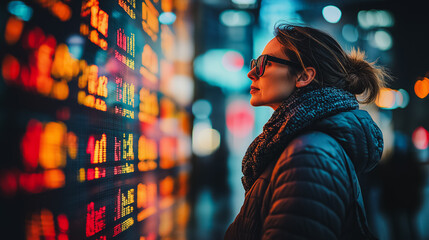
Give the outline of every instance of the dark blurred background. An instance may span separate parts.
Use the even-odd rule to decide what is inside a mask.
[[[385,148],[380,164],[370,174],[360,177],[370,228],[381,239],[429,239],[429,96],[429,20],[428,16],[429,2],[417,0],[400,1],[376,0],[144,0],[37,0],[15,1],[9,0],[0,2],[0,123],[2,160],[0,164],[0,233],[8,239],[141,239],[222,239],[227,228],[239,211],[244,199],[244,190],[241,183],[241,160],[249,144],[260,132],[273,111],[267,107],[250,107],[250,81],[247,77],[250,60],[259,56],[267,42],[273,38],[274,26],[278,23],[304,24],[328,32],[349,52],[355,47],[365,51],[368,60],[388,69],[392,78],[375,103],[361,107],[369,112],[384,134]]]

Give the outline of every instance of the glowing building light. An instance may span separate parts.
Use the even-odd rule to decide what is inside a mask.
[[[341,18],[342,13],[340,9],[338,7],[331,5],[327,5],[329,6],[325,6],[322,11],[323,16],[327,22],[332,23],[337,23]]]
[[[242,27],[247,26],[252,22],[252,18],[250,14],[244,11],[230,10],[224,10],[220,15],[220,20],[223,25],[230,27]]]
[[[174,23],[176,19],[176,15],[172,12],[164,12],[159,15],[159,22],[162,24],[169,25]]]
[[[202,99],[198,99],[200,100],[195,101],[192,106],[192,111],[195,117],[199,119],[205,119],[209,117],[211,113],[212,109],[211,103],[209,101]]]
[[[349,42],[356,42],[358,39],[359,35],[358,31],[356,27],[350,24],[345,24],[342,29],[342,34],[343,38]]]
[[[8,9],[10,13],[25,21],[29,21],[31,18],[33,13],[33,9],[24,3],[20,1],[10,1],[8,5]]]
[[[429,79],[425,77],[423,80],[419,80],[415,82],[414,89],[415,93],[418,97],[422,99],[426,97],[429,93]]]
[[[429,135],[428,131],[424,128],[420,126],[416,129],[414,131],[412,135],[412,140],[415,147],[420,150],[424,150],[428,148],[429,140]]]

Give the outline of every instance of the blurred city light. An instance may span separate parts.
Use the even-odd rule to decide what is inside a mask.
[[[70,54],[76,59],[81,59],[84,50],[83,48],[85,41],[83,37],[79,35],[75,34],[73,35],[71,35],[66,41],[67,45],[69,49]]]
[[[174,23],[176,19],[176,15],[172,12],[164,12],[159,15],[159,22],[162,24],[169,25]]]
[[[168,90],[170,96],[176,101],[183,106],[184,106],[191,103],[193,99],[194,93],[194,83],[193,79],[189,76],[183,75],[174,75]]]
[[[390,110],[395,109],[399,107],[404,108],[408,105],[409,101],[409,96],[408,94],[404,89],[396,90],[388,88],[384,88],[382,89],[381,89],[380,93],[375,102],[376,105],[381,108]]]
[[[420,150],[424,150],[428,148],[429,140],[429,135],[428,131],[424,128],[420,126],[416,129],[414,131],[412,135],[412,141],[415,147]]]
[[[239,52],[233,51],[228,51],[223,55],[222,60],[223,67],[229,71],[235,72],[240,70],[242,69],[244,65],[244,61],[243,57]]]
[[[379,27],[392,27],[394,24],[394,19],[391,13],[387,11],[383,10],[371,10],[367,11],[363,10],[358,12],[358,20],[359,26],[360,26],[365,29],[367,29]]]
[[[2,62],[2,76],[5,81],[11,83],[17,80],[17,79],[19,75],[21,66],[20,65],[19,61],[13,56],[9,54],[7,54],[4,58]]]
[[[33,13],[33,9],[24,3],[20,1],[13,1],[8,4],[8,9],[10,13],[25,21],[29,21],[31,18]]]
[[[20,39],[24,25],[23,21],[22,21],[18,18],[11,16],[7,22],[6,24],[5,31],[5,40],[9,45],[13,45],[14,44]]]
[[[391,89],[387,88],[383,88],[380,92],[378,97],[375,102],[378,107],[383,108],[390,109],[394,108],[394,107],[396,100],[396,96],[395,92]]]
[[[245,137],[251,133],[254,126],[255,119],[253,110],[247,101],[241,99],[237,99],[230,102],[227,107],[226,112],[226,124],[227,128],[234,136],[239,137]]]
[[[345,24],[342,29],[342,34],[343,38],[349,42],[355,43],[358,39],[359,35],[358,31],[356,27],[350,24]]]
[[[409,100],[409,96],[408,92],[403,89],[399,89],[398,92],[398,93],[402,95],[402,104],[399,105],[399,107],[404,108],[408,106]]]
[[[426,97],[429,93],[429,79],[426,77],[425,76],[423,80],[417,80],[414,86],[414,90],[416,95],[420,98],[422,99]]]
[[[192,147],[193,151],[196,155],[201,157],[210,155],[219,148],[220,144],[220,134],[217,130],[212,128],[209,121],[197,121],[194,125],[192,136]]]
[[[212,85],[220,87],[224,89],[233,91],[242,90],[248,87],[250,83],[247,77],[247,71],[243,67],[244,61],[242,55],[234,50],[222,49],[212,49],[196,57],[194,61],[194,71],[196,76],[200,79],[207,82]]]
[[[296,12],[303,7],[301,2],[295,1],[273,0],[262,0],[259,14],[260,28],[261,31],[254,36],[257,37],[258,35],[269,35],[272,39],[273,26],[280,21],[286,21],[291,24],[304,23],[300,15]],[[264,36],[262,36],[262,38],[267,38]]]
[[[256,4],[257,2],[257,0],[232,0],[232,3],[237,4],[249,4],[247,5]]]
[[[252,22],[252,18],[250,14],[244,11],[230,10],[224,10],[220,15],[220,20],[223,25],[230,27],[242,27],[247,26]]]
[[[383,51],[384,51],[388,50],[392,48],[393,42],[392,38],[390,34],[384,30],[379,30],[375,32],[373,36],[374,38],[373,45],[379,49]]]
[[[210,102],[204,99],[200,99],[196,101],[195,101],[192,106],[192,112],[195,117],[199,119],[205,119],[209,117],[211,113],[212,109],[212,106]]]
[[[341,14],[342,16],[341,10],[337,7],[332,5],[328,5],[323,8],[322,13],[325,20],[330,23],[337,23],[341,18]]]

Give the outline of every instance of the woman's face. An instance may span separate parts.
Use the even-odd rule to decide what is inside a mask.
[[[297,77],[292,75],[290,71],[290,67],[286,65],[270,61],[267,61],[264,74],[260,77],[257,76],[255,68],[251,69],[248,74],[248,77],[252,80],[251,89],[251,96],[250,104],[253,106],[269,106],[276,110],[278,106],[280,106],[281,102],[290,96],[295,87],[295,81]],[[265,47],[262,54],[268,55],[287,60],[289,60],[282,49],[281,43],[274,37]]]

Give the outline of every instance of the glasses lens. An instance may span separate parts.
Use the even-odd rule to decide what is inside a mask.
[[[259,77],[262,76],[262,75],[264,71],[265,63],[264,65],[265,56],[261,56],[257,59],[256,70],[257,74]]]
[[[254,59],[252,59],[250,65],[250,69],[254,69],[252,68],[256,67],[256,60]]]

